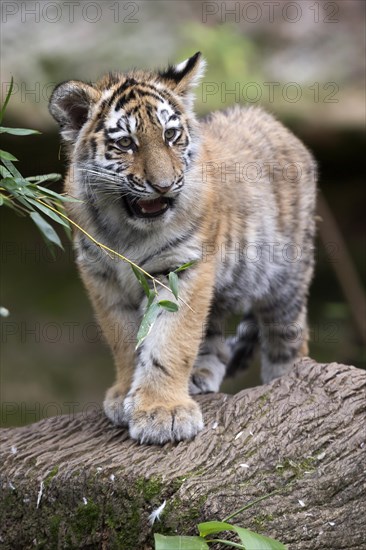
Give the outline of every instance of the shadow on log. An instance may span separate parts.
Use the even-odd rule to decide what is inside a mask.
[[[297,363],[292,373],[267,385],[245,390],[233,396],[218,394],[199,397],[207,427],[193,441],[156,447],[139,445],[129,439],[126,430],[113,428],[101,412],[54,417],[26,427],[2,430],[1,439],[2,458],[1,487],[1,546],[5,549],[43,548],[48,550],[72,548],[146,550],[153,548],[153,531],[165,534],[196,534],[195,525],[200,521],[221,519],[248,503],[274,491],[279,491],[235,517],[234,523],[276,538],[293,550],[348,550],[365,549],[365,524],[366,512],[365,481],[366,371],[338,364],[318,364],[307,358]],[[148,515],[166,500],[166,505],[160,519],[151,527]]]

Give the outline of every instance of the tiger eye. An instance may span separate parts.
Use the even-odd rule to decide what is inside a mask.
[[[176,129],[172,128],[165,130],[165,139],[170,140],[171,140],[175,137],[176,133]]]
[[[131,137],[125,136],[126,137],[122,137],[118,142],[118,145],[122,147],[123,148],[129,148],[133,145],[133,141]]]

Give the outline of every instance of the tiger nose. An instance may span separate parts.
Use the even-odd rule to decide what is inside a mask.
[[[149,181],[148,183],[155,189],[158,193],[163,194],[167,193],[172,187],[174,185],[171,183],[166,183],[166,184],[161,182],[157,183],[153,183]]]

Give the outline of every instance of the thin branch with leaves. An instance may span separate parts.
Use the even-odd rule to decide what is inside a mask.
[[[82,202],[65,194],[60,194],[44,186],[45,182],[51,183],[60,180],[60,174],[53,173],[40,176],[23,177],[14,164],[18,159],[9,152],[0,149],[0,204],[12,208],[18,215],[29,216],[36,225],[50,250],[54,256],[54,246],[63,249],[62,241],[55,229],[47,220],[45,216],[62,226],[70,238],[71,236],[71,225],[84,234],[92,242],[107,254],[128,263],[147,297],[147,305],[137,335],[137,347],[141,344],[151,330],[160,309],[164,309],[172,313],[178,312],[180,302],[193,311],[190,305],[179,296],[179,286],[178,273],[188,268],[196,262],[188,262],[168,274],[168,285],[153,276],[128,258],[100,242],[67,215],[64,206],[64,202]],[[19,136],[27,136],[41,133],[36,130],[0,126],[0,133],[4,133]],[[177,301],[159,300],[158,286],[170,292]],[[13,88],[13,79],[12,80],[4,104],[0,112],[0,123],[1,125]],[[149,285],[148,280],[152,283],[152,290]]]

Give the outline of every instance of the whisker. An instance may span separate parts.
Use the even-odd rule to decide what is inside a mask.
[[[91,199],[97,199],[98,201],[110,204],[117,203],[121,198],[126,197],[133,203],[135,203],[143,198],[149,197],[151,194],[148,190],[142,191],[131,188],[131,185],[127,178],[120,174],[94,164],[80,163],[77,167],[83,178],[87,191]]]

